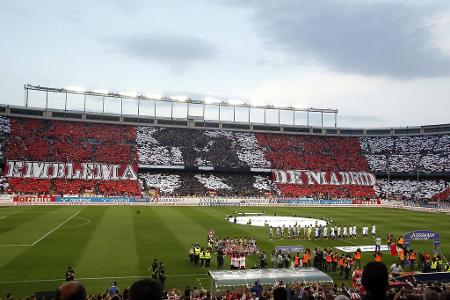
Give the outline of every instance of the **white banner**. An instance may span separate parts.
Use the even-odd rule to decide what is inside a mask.
[[[279,184],[315,185],[348,185],[371,186],[375,186],[376,182],[376,178],[372,173],[366,172],[338,172],[328,171],[326,172],[322,171],[300,170],[272,170],[273,182]]]
[[[129,165],[94,163],[78,163],[46,162],[24,161],[8,160],[6,167],[5,177],[16,178],[50,179],[72,179],[95,180],[137,180],[137,166]]]
[[[334,247],[339,250],[347,253],[351,253],[356,252],[356,251],[358,248],[362,251],[360,252],[375,252],[375,245],[367,245],[363,246],[346,246]],[[386,245],[382,245],[381,247],[381,251],[389,251],[388,246]]]

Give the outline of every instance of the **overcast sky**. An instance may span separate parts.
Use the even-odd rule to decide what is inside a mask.
[[[386,1],[216,0],[192,0],[136,1],[132,0],[88,1],[34,1],[0,0],[0,103],[23,105],[23,85],[27,83],[57,87],[81,86],[92,90],[96,89],[170,95],[185,95],[197,98],[216,97],[223,99],[242,99],[251,104],[305,107],[336,108],[340,111],[338,121],[340,126],[360,126],[379,127],[450,123],[450,1]]]

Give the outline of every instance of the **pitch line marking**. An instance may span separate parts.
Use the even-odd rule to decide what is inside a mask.
[[[73,218],[74,220],[76,219],[80,220],[84,220],[84,223],[79,224],[70,226],[64,226],[60,229],[70,229],[84,226],[89,224],[91,221],[90,219],[77,217],[78,218]]]
[[[1,244],[0,247],[29,247],[32,245],[26,244]]]
[[[37,240],[33,243],[31,244],[6,244],[0,245],[0,247],[30,247],[34,246],[41,241],[54,232],[69,221],[70,220],[81,212],[81,210],[78,211],[67,219],[51,230]]]
[[[80,210],[74,214],[63,222],[56,227],[54,228],[46,234],[37,240],[32,244],[30,245],[33,246],[35,245],[45,238],[51,234],[65,224],[71,219],[77,215],[82,211]]]
[[[148,274],[146,275],[140,275],[118,276],[96,277],[75,278],[76,280],[81,281],[86,280],[84,281],[95,280],[104,280],[117,279],[140,278],[147,278],[152,276]],[[63,278],[60,278],[56,279],[49,279],[29,280],[7,281],[0,281],[0,284],[7,284],[28,283],[51,282],[65,281],[65,279]],[[196,277],[197,276],[204,276],[207,274],[180,274],[176,275],[166,275],[166,277],[195,277],[198,281],[202,280],[209,279],[209,277]]]

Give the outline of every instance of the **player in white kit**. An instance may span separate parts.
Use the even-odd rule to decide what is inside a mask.
[[[239,269],[246,269],[246,259],[245,255],[242,254],[239,259]]]

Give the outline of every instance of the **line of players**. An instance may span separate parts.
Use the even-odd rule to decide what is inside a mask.
[[[357,238],[357,226],[355,225],[344,226],[338,225],[334,226],[330,225],[324,226],[320,226],[316,223],[314,226],[312,225],[304,227],[300,227],[300,225],[296,224],[292,226],[284,226],[286,225],[275,227],[269,226],[269,238],[272,239],[296,239],[300,238],[309,240],[314,239],[314,240],[323,239],[340,239]],[[369,235],[369,228],[370,227],[366,226],[361,227],[361,231],[363,238],[367,238]],[[377,230],[375,225],[371,225],[371,234],[375,239]]]

